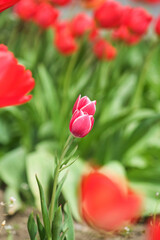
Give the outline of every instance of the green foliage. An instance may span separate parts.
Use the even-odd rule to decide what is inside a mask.
[[[33,213],[31,213],[28,220],[28,230],[30,237],[31,240],[36,240],[37,230],[37,226],[34,219]]]

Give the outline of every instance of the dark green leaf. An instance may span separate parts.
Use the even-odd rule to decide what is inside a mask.
[[[47,205],[45,199],[44,193],[41,183],[39,181],[37,175],[36,178],[38,185],[40,194],[41,206],[42,214],[44,225],[46,232],[47,238],[48,236],[48,240],[51,239],[51,234],[50,223],[48,214]]]
[[[38,215],[36,216],[38,229],[40,240],[47,240],[46,232],[45,231],[44,227],[41,222],[39,216]]]
[[[27,223],[28,227],[28,230],[30,237],[31,240],[35,240],[36,238],[37,231],[37,227],[36,223],[34,219],[33,213],[31,213],[28,220],[28,225]]]
[[[68,229],[67,234],[66,232],[67,240],[72,240],[76,239],[74,237],[74,226],[72,217],[70,209],[68,203],[66,203],[64,207],[65,213],[65,224],[67,225]]]

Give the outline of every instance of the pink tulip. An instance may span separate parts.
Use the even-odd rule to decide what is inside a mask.
[[[85,113],[81,110],[75,110],[73,115],[71,119],[69,129],[70,127],[70,132],[71,132],[73,136],[80,138],[82,138],[86,136],[91,130],[93,126],[94,122],[94,120],[93,116],[88,114],[89,113]]]
[[[95,114],[96,108],[96,101],[92,101],[86,96],[85,96],[81,98],[81,95],[79,95],[74,105],[72,112],[73,113],[77,110],[81,110],[86,113],[93,116]]]

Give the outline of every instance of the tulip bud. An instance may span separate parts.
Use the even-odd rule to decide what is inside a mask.
[[[108,60],[108,61],[112,60],[116,57],[117,53],[116,47],[115,49],[110,43],[109,44],[106,40],[102,39],[99,39],[99,40],[95,42],[93,49],[94,52],[98,59],[104,60]]]
[[[160,15],[157,19],[155,26],[155,31],[158,36],[160,36]]]
[[[92,101],[86,96],[85,96],[81,98],[81,95],[79,95],[74,105],[74,106],[72,111],[73,115],[76,110],[80,110],[88,114],[93,116],[95,114],[96,108],[96,101]]]
[[[76,110],[73,115],[71,119],[69,129],[70,127],[70,133],[71,131],[72,135],[78,138],[82,138],[86,136],[91,130],[93,126],[94,122],[94,119],[92,115],[87,115],[89,114],[85,113],[81,110]]]
[[[98,22],[101,27],[106,28],[110,28],[117,27],[119,26],[121,22],[122,12],[123,8],[122,7],[118,2],[110,0],[107,0],[95,10],[95,14],[94,15],[97,22]]]
[[[78,37],[80,37],[81,36],[87,32],[92,30],[94,26],[94,22],[92,18],[86,14],[82,13],[78,14],[77,16],[72,19],[71,26],[71,31],[73,35],[73,36]]]

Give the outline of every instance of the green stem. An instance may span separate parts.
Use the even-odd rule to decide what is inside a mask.
[[[61,165],[66,154],[70,146],[70,143],[73,138],[73,137],[70,133],[70,135],[67,140],[64,146],[62,153],[58,162],[57,165],[55,172],[53,187],[51,200],[49,212],[49,217],[51,226],[52,226],[52,222],[54,217],[54,211],[55,203],[56,191],[58,183],[58,181]]]
[[[148,54],[149,55],[147,55],[145,60],[139,77],[137,86],[132,100],[131,107],[139,107],[140,105],[141,99],[141,95],[142,95],[145,84],[145,79],[146,73],[148,66],[149,63],[151,59],[153,52],[157,46],[157,44],[160,42],[156,41],[158,42],[154,42]]]

